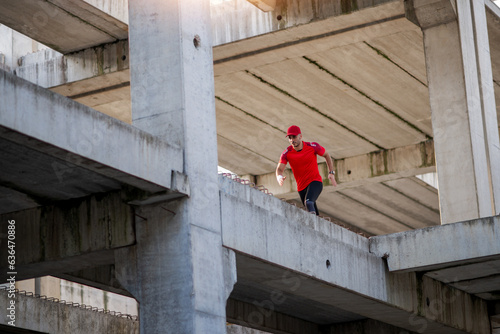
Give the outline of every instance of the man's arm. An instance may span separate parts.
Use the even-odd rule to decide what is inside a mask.
[[[276,174],[277,180],[280,186],[282,186],[284,181],[286,178],[286,176],[283,176],[284,171],[286,167],[286,165],[282,163],[278,163],[278,165],[276,169]]]
[[[331,182],[333,186],[337,186],[334,173],[333,174],[329,173],[335,170],[334,169],[332,159],[328,152],[324,151],[326,152],[323,154],[324,159],[325,158],[328,168],[329,174],[328,172],[328,177]]]

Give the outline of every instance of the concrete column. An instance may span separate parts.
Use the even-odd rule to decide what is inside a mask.
[[[439,0],[429,1],[413,0],[412,6],[407,7],[407,16],[416,20],[423,30],[433,127],[439,190],[440,207],[442,224],[490,216],[500,213],[500,148],[493,90],[493,83],[487,31],[484,0]]]
[[[224,282],[219,196],[217,182],[217,152],[210,16],[209,0],[129,0],[129,28],[132,116],[133,125],[160,137],[166,141],[183,149],[184,157],[182,173],[188,176],[190,187],[190,196],[176,201],[136,208],[136,221],[137,243],[130,268],[120,260],[117,271],[122,282],[140,302],[141,333],[225,333],[225,314],[226,292]],[[168,155],[158,161],[169,159]]]

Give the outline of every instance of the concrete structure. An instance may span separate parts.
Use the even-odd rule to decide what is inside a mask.
[[[67,303],[71,303],[89,306],[102,310],[104,312],[115,312],[132,317],[138,317],[138,304],[133,298],[101,289],[96,288],[86,285],[74,282],[74,278],[71,276],[72,281],[50,276],[46,276],[33,279],[24,280],[20,281],[16,281],[15,287],[22,294],[26,294],[39,295],[41,299],[48,298],[52,298],[65,301]],[[59,276],[64,278],[64,274]],[[5,288],[10,288],[7,284]]]
[[[119,313],[111,312],[105,312],[101,309],[93,308],[87,305],[83,305],[76,303],[67,303],[56,298],[43,299],[32,295],[16,294],[15,299],[10,298],[6,290],[0,290],[0,303],[8,306],[11,300],[15,300],[16,304],[16,326],[0,325],[0,330],[4,333],[74,333],[84,330],[88,332],[98,333],[103,332],[103,328],[106,328],[108,333],[139,333],[139,323],[136,318],[128,318],[123,316]]]
[[[0,22],[52,47],[53,51],[30,42],[10,44],[0,76],[0,147],[1,225],[0,262],[8,258],[7,237],[15,232],[15,266],[2,262],[1,281],[55,275],[134,297],[140,304],[140,333],[225,333],[226,321],[256,330],[277,333],[496,333],[500,316],[498,226],[498,112],[493,95],[499,100],[500,65],[500,11],[490,0],[336,1],[279,1],[266,13],[246,1],[191,1],[129,0],[129,13],[124,15],[121,1],[16,1],[0,1]],[[291,122],[301,124],[306,138],[321,142],[335,158],[339,187],[326,185],[319,210],[358,233],[309,214],[278,198],[296,201],[293,182],[275,190],[273,173],[279,153],[285,148],[284,131]],[[222,176],[216,177],[216,163],[267,187],[257,189]],[[414,177],[437,169],[439,180],[439,207],[437,190]],[[36,303],[22,311],[28,320],[44,305]],[[18,59],[16,47],[43,50]],[[110,324],[100,323],[96,332],[111,332]]]

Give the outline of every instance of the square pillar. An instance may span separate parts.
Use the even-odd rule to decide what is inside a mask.
[[[133,125],[157,136],[183,150],[183,170],[179,171],[187,176],[190,188],[190,196],[173,201],[135,208],[137,244],[133,249],[117,252],[117,276],[121,282],[139,301],[141,333],[225,333],[225,308],[227,291],[224,284],[219,195],[217,179],[217,146],[211,28],[209,0],[129,0],[129,30],[132,118]],[[179,157],[164,156],[157,159],[158,163],[165,160]]]
[[[410,0],[406,6],[407,16],[419,25],[423,30],[435,150],[439,189],[441,220],[442,224],[490,216],[500,214],[500,146],[493,88],[493,84],[484,0],[436,0],[432,1]]]

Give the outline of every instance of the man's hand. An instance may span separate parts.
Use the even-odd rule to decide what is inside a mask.
[[[277,180],[280,186],[283,186],[284,181],[286,178],[286,176],[278,175],[277,176]]]
[[[328,178],[332,184],[333,186],[337,186],[337,184],[335,179],[335,175],[333,174],[328,174]]]

